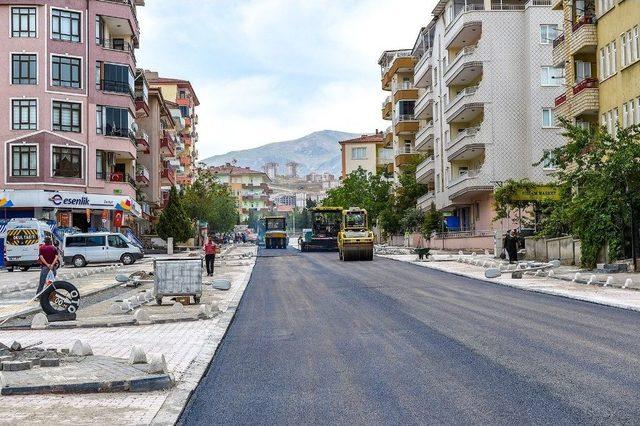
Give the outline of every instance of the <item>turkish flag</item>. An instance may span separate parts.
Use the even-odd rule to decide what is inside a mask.
[[[114,216],[114,227],[118,228],[122,227],[123,221],[123,212],[121,211],[115,211]]]

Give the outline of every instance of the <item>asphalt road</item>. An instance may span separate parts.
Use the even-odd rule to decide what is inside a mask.
[[[335,253],[299,253],[291,251],[262,251],[238,312],[209,369],[183,413],[180,424],[537,424],[618,423],[637,424],[640,418],[640,314],[557,297],[531,293],[456,276],[405,263],[377,258],[372,262],[340,263]]]

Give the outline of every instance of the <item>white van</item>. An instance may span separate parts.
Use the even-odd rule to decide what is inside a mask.
[[[44,237],[54,238],[49,225],[45,222],[34,219],[11,219],[8,223],[6,229],[4,256],[5,267],[12,273],[15,267],[19,267],[21,271],[27,271],[31,267],[39,265],[39,248],[44,242]]]
[[[124,235],[117,233],[99,232],[101,233],[91,233],[71,234],[65,235],[63,244],[64,260],[64,264],[71,264],[75,267],[83,267],[89,263],[121,262],[126,265],[132,264],[137,260],[143,258],[144,254],[141,248],[128,240]]]

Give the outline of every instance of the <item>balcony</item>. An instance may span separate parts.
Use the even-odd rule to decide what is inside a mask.
[[[116,51],[123,52],[129,54],[131,58],[135,61],[135,55],[134,50],[135,48],[132,44],[125,40],[120,38],[113,38],[111,39],[107,38],[101,39],[103,38],[97,40],[97,44],[106,50]]]
[[[192,160],[190,156],[181,156],[180,159],[180,164],[185,167],[190,167],[192,164]]]
[[[445,110],[445,115],[447,123],[451,123],[455,122],[460,123],[467,123],[472,122],[478,118],[484,111],[484,103],[480,101],[480,98],[478,94],[479,86],[471,86],[464,89],[457,94],[455,98],[448,103]]]
[[[383,141],[385,146],[391,145],[393,142],[393,131],[391,126],[390,126],[384,131],[383,136]]]
[[[552,4],[551,6],[552,10],[557,10],[562,11],[563,9],[563,0],[552,0]]]
[[[429,121],[424,125],[416,135],[415,140],[415,149],[420,152],[429,150],[433,150],[434,130],[433,121]]]
[[[573,94],[571,101],[571,113],[573,119],[582,115],[591,115],[598,114],[599,108],[599,95],[598,80],[594,78],[587,78],[575,85],[572,90]]]
[[[417,101],[414,108],[416,118],[421,119],[427,119],[433,117],[433,108],[434,96],[432,88],[428,88]]]
[[[128,82],[112,80],[103,80],[105,79],[99,81],[98,90],[107,93],[113,93],[129,95],[134,100],[134,91],[131,87]]]
[[[111,125],[107,125],[103,132],[104,132],[104,136],[110,137],[123,138],[127,138],[137,149],[137,141],[134,133],[128,128],[118,128]],[[128,123],[124,123],[125,125]]]
[[[414,71],[414,82],[416,87],[421,88],[426,88],[431,86],[432,82],[432,50],[430,49],[425,52],[416,65]]]
[[[483,65],[479,58],[477,51],[477,45],[471,45],[461,49],[446,67],[444,73],[445,84],[449,86],[454,85],[459,86],[469,84],[470,82],[475,81],[483,74]]]
[[[386,120],[387,120],[391,119],[392,107],[392,103],[391,96],[387,96],[385,100],[383,101],[382,106],[382,118]]]
[[[404,100],[414,100],[414,101],[418,99],[418,89],[414,86],[412,82],[405,82],[399,83],[395,83],[392,85],[393,101],[395,103]]]
[[[395,163],[396,167],[403,167],[411,164],[415,159],[419,158],[419,153],[412,148],[403,147],[405,148],[395,149]]]
[[[432,154],[419,164],[416,169],[416,179],[418,183],[427,184],[433,182],[435,173],[435,162],[434,157]]]
[[[430,209],[433,202],[434,204],[435,200],[435,193],[434,191],[430,191],[418,198],[417,203],[417,208],[418,208],[423,211],[426,211]]]
[[[148,186],[150,183],[150,174],[147,168],[143,166],[139,165],[138,166],[136,173],[136,182],[141,185],[144,186]]]
[[[476,126],[468,129],[460,130],[454,139],[450,142],[446,148],[447,154],[447,160],[450,162],[455,161],[470,160],[480,155],[484,154],[485,148],[485,144],[480,131],[481,126]]]
[[[161,173],[161,177],[163,180],[167,180],[171,186],[175,186],[176,182],[175,170],[167,163],[165,163],[163,169]]]
[[[161,155],[165,156],[166,157],[174,157],[175,155],[175,144],[172,137],[167,134],[161,139]]]
[[[150,146],[149,137],[147,133],[143,130],[139,129],[135,134],[136,145],[137,147],[137,151],[142,152],[148,154],[150,153]]]
[[[394,116],[393,123],[395,127],[395,135],[404,135],[416,133],[418,130],[419,125],[418,121],[413,114],[402,114]]]
[[[595,53],[597,45],[597,37],[595,21],[594,17],[586,15],[577,19],[572,28],[572,33],[570,39],[570,51],[571,55],[590,53]]]
[[[456,177],[452,176],[451,180],[448,182],[447,187],[449,194],[449,198],[453,201],[463,202],[467,201],[479,192],[492,192],[494,188],[492,184],[489,182],[487,177],[483,175],[481,168],[477,170],[469,170],[459,173]]]
[[[379,62],[381,66],[381,71],[382,77],[381,81],[383,90],[389,90],[393,76],[399,72],[408,72],[413,73],[413,70],[417,62],[410,49],[404,49],[406,50],[389,51],[385,52]]]
[[[466,46],[476,44],[481,37],[482,29],[481,13],[485,9],[482,1],[468,4],[459,8],[457,16],[446,26],[445,33],[444,42],[446,49],[458,50]]]
[[[567,43],[565,39],[565,34],[563,33],[553,40],[553,49],[552,53],[553,65],[556,67],[564,67],[568,57]]]
[[[568,94],[564,93],[559,96],[555,98],[555,103],[554,113],[556,125],[560,124],[559,118],[569,118],[570,112],[570,102],[567,101],[567,95]]]

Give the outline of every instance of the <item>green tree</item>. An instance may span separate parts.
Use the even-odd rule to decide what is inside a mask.
[[[419,198],[428,192],[428,189],[426,185],[418,183],[416,179],[416,174],[417,166],[421,163],[422,159],[421,157],[415,157],[408,164],[404,166],[402,171],[398,178],[399,185],[396,189],[395,193],[396,197],[395,207],[397,211],[402,212],[406,210],[415,208]]]
[[[581,240],[582,263],[584,267],[594,268],[599,252],[608,242],[609,248],[609,255],[612,260],[623,258],[628,251],[633,216],[637,216],[638,207],[640,203],[640,126],[636,125],[624,129],[618,128],[615,135],[611,135],[603,128],[581,128],[566,121],[562,122],[566,130],[564,136],[568,139],[566,144],[553,150],[546,152],[539,164],[543,162],[552,162],[556,165],[558,182],[566,191],[567,195],[551,213],[546,227],[565,228]]]
[[[202,220],[208,222],[210,232],[229,232],[238,222],[238,214],[236,200],[225,185],[220,184],[214,176],[202,171],[191,185],[184,190],[183,202],[188,215],[193,221]]]
[[[181,243],[186,241],[193,236],[193,224],[183,207],[181,196],[173,185],[170,191],[169,200],[167,206],[161,213],[157,227],[157,232],[161,239],[166,239],[173,236],[175,243]]]
[[[417,232],[421,231],[425,217],[424,213],[419,209],[414,207],[405,211],[400,221],[400,226],[404,231],[413,232]]]
[[[435,205],[432,201],[430,208],[424,215],[424,219],[422,225],[421,231],[424,236],[428,238],[434,232],[441,232],[446,231],[444,224],[444,217],[443,213],[437,210]]]

